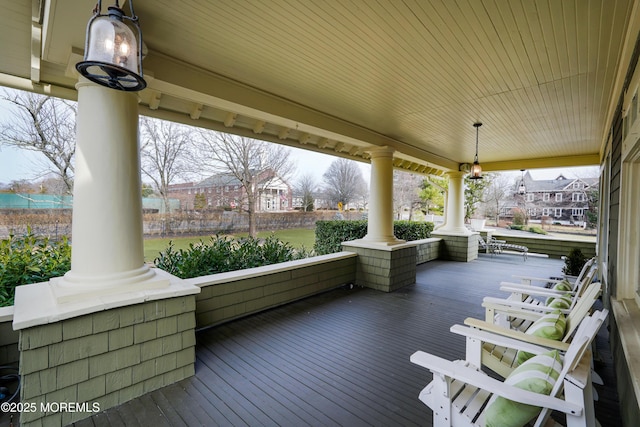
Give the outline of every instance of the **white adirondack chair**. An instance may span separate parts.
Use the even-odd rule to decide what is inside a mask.
[[[563,366],[549,396],[536,393],[516,387],[490,377],[479,369],[480,354],[467,354],[472,360],[449,361],[422,351],[415,352],[409,359],[414,363],[430,370],[433,374],[433,380],[420,392],[419,399],[433,410],[433,425],[438,427],[451,426],[485,426],[485,419],[488,403],[494,394],[515,402],[540,407],[541,411],[535,420],[535,426],[542,426],[547,422],[551,411],[558,411],[565,414],[567,427],[597,426],[593,404],[590,362],[590,346],[608,313],[604,310],[584,319],[577,331],[563,358]],[[484,342],[492,342],[498,345],[517,348],[536,354],[548,352],[546,348],[455,324],[451,331]]]
[[[597,272],[598,268],[595,257],[594,257],[586,261],[578,275],[572,283],[573,292],[577,291],[581,284],[586,283],[588,284],[592,282]],[[539,283],[546,284],[550,283],[555,284],[560,282],[564,279],[554,279],[538,277],[522,276],[516,275],[512,277],[520,280],[519,284],[511,282],[502,282],[506,285],[516,285],[514,286],[523,285],[522,289],[529,289],[525,286],[534,286],[538,288],[541,288],[533,283]],[[591,276],[591,278],[587,279],[587,275]]]
[[[477,319],[467,318],[464,323],[476,329],[482,330],[527,342],[548,348],[563,351],[567,350],[576,330],[592,309],[601,291],[601,284],[596,282],[589,285],[585,291],[582,297],[578,298],[576,303],[570,310],[559,310],[565,313],[566,326],[564,338],[560,341],[530,335],[519,329],[512,329],[503,325],[494,323],[497,314],[510,317],[516,324],[518,319],[525,319],[528,323],[532,323],[548,313],[557,310],[545,306],[529,305],[520,301],[498,300],[491,298],[485,298],[483,305],[486,310],[486,320],[482,321]],[[466,346],[475,346],[474,353],[481,354],[481,362],[485,366],[504,377],[508,376],[515,367],[518,350],[512,347],[495,344],[490,342],[468,341]]]
[[[581,281],[575,291],[559,291],[535,287],[515,285],[510,284],[506,285],[501,285],[500,289],[510,293],[509,297],[505,298],[486,297],[483,301],[483,305],[486,309],[486,320],[493,323],[497,323],[503,326],[524,331],[531,325],[532,321],[523,315],[510,315],[510,308],[515,308],[519,311],[524,310],[528,310],[536,312],[549,312],[555,309],[545,307],[545,302],[538,298],[545,298],[552,297],[557,298],[569,295],[571,302],[569,309],[561,310],[567,315],[578,302],[588,291],[593,292],[592,274],[588,274],[583,281]],[[598,285],[598,295],[590,295],[588,296],[597,299],[601,290],[601,285]],[[594,275],[596,269],[592,269]],[[538,320],[535,317],[531,320]]]

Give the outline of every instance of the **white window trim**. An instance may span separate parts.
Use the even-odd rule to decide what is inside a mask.
[[[549,201],[550,199],[550,194],[548,193],[543,193],[543,201]]]
[[[561,202],[562,200],[562,193],[556,193],[555,196],[555,201],[557,202]]]

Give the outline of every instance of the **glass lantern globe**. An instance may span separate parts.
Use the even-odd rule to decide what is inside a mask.
[[[96,15],[90,20],[87,30],[87,37],[84,60],[75,65],[79,72],[88,79],[96,83],[116,89],[127,91],[136,91],[146,88],[146,83],[142,76],[141,57],[139,48],[141,44],[130,26],[123,21],[124,13],[118,7],[112,6],[108,8],[108,15]]]

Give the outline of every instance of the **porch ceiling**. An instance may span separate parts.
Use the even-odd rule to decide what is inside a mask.
[[[138,94],[144,114],[365,161],[369,147],[387,145],[396,148],[395,167],[426,173],[439,173],[473,161],[475,146],[474,121],[481,121],[479,156],[485,170],[494,170],[593,164],[598,162],[621,82],[635,36],[636,0],[522,0],[338,1],[182,0],[135,0],[149,54],[144,62],[148,88]],[[34,0],[30,2],[4,2],[0,22],[0,84],[74,98],[75,63],[81,59],[86,24],[94,4],[92,0]]]

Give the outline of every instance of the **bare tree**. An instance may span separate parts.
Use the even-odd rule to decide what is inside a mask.
[[[314,178],[311,174],[303,174],[300,178],[296,183],[295,190],[298,195],[302,201],[302,210],[306,212],[313,211],[314,209],[314,194],[316,190],[317,184]]]
[[[198,151],[198,165],[203,169],[219,175],[232,177],[239,182],[243,190],[243,194],[246,199],[241,203],[242,207],[249,215],[249,235],[255,237],[257,232],[255,216],[258,201],[263,191],[275,182],[279,180],[285,183],[289,179],[295,168],[295,164],[290,158],[290,150],[284,146],[244,137],[217,132],[207,131],[201,131]]]
[[[28,92],[14,91],[3,91],[0,98],[11,106],[9,117],[0,124],[0,144],[41,153],[48,159],[46,172],[41,175],[52,172],[61,179],[64,185],[64,192],[71,193],[73,185],[75,142],[76,104],[71,102],[51,97]]]
[[[196,131],[181,124],[140,116],[141,144],[141,167],[143,174],[151,180],[162,198],[166,213],[170,213],[169,187],[177,179],[183,177],[189,172],[191,147],[191,134]]]
[[[495,176],[485,190],[485,197],[484,202],[486,203],[485,212],[489,215],[495,217],[496,227],[499,223],[500,213],[510,195],[513,184],[511,179],[507,175],[498,173]]]
[[[401,219],[402,209],[409,208],[409,220],[413,220],[413,212],[415,208],[419,207],[421,203],[420,194],[420,190],[423,180],[420,176],[411,173],[399,171],[394,171],[394,184],[393,193],[394,209],[396,213],[396,219]]]
[[[327,170],[323,175],[324,183],[324,191],[333,206],[341,204],[344,206],[356,200],[367,191],[367,186],[361,171],[355,161],[340,158],[333,161]]]

